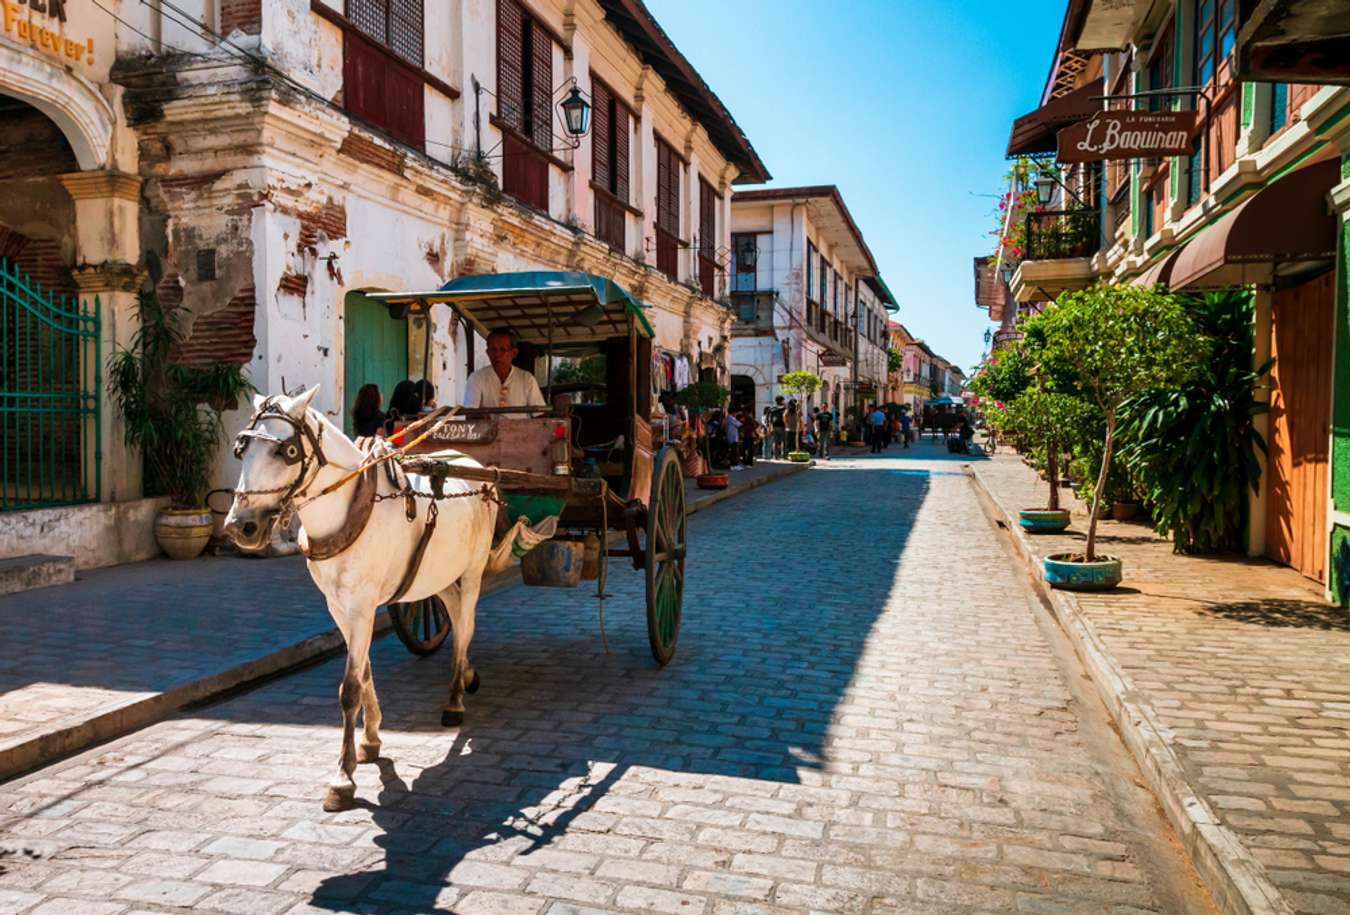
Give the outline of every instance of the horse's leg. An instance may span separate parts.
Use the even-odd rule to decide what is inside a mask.
[[[328,788],[323,806],[326,811],[335,811],[349,808],[354,800],[355,784],[352,776],[357,762],[354,735],[357,716],[361,704],[363,691],[363,676],[369,665],[369,652],[373,631],[373,608],[362,614],[347,618],[349,628],[345,630],[348,651],[346,665],[339,691],[340,704],[343,715],[343,732],[338,771]]]
[[[362,678],[363,739],[357,749],[357,764],[374,762],[379,759],[381,744],[379,729],[382,719],[382,714],[374,686],[372,665],[368,657]]]
[[[478,678],[468,662],[468,648],[473,637],[476,605],[480,593],[482,568],[466,573],[459,581],[457,587],[453,586],[441,594],[452,617],[454,671],[447,704],[442,714],[442,725],[448,727],[462,724],[464,711],[463,698],[466,691],[475,692],[478,687]],[[450,600],[458,590],[458,601]]]

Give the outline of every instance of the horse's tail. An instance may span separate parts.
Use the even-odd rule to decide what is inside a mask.
[[[534,526],[530,526],[529,519],[523,516],[516,521],[491,551],[485,571],[491,573],[502,571],[541,543],[552,538],[556,534],[559,517],[555,515],[546,518]]]

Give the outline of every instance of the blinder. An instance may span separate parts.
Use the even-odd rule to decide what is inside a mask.
[[[320,438],[302,418],[298,420],[291,416],[274,397],[268,397],[250,419],[246,427],[238,433],[233,446],[233,453],[236,459],[241,459],[251,441],[256,440],[267,442],[275,446],[275,455],[288,466],[300,465],[300,471],[293,482],[287,486],[279,487],[275,492],[286,491],[281,501],[285,506],[304,483],[307,478],[311,459],[321,467],[328,463],[320,445]],[[259,427],[259,423],[270,419],[280,420],[292,426],[292,434],[284,438],[276,436]]]

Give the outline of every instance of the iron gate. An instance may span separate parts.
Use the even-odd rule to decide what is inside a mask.
[[[13,262],[0,257],[0,512],[97,501],[100,490],[100,427],[101,371],[99,299],[95,296],[91,309],[74,299],[45,292]]]

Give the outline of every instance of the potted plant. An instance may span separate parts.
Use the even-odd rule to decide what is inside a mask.
[[[725,404],[729,396],[729,390],[713,382],[705,382],[692,383],[676,393],[674,398],[677,403],[686,407],[692,417],[698,417]],[[729,482],[727,473],[713,473],[708,438],[705,431],[701,438],[702,453],[705,471],[696,477],[697,486],[702,489],[725,489]]]
[[[1005,410],[991,415],[999,425],[998,431],[1001,436],[1006,429],[1012,431],[1027,445],[1035,460],[1043,465],[1043,477],[1048,483],[1048,497],[1044,506],[1019,510],[1019,526],[1030,533],[1058,533],[1067,528],[1071,520],[1070,512],[1060,505],[1059,455],[1067,434],[1079,420],[1083,411],[1081,401],[1071,395],[1048,392],[1039,384],[1018,396]]]
[[[187,365],[176,359],[181,337],[177,309],[165,309],[152,289],[138,295],[141,324],[128,349],[117,351],[109,359],[109,390],[124,421],[126,444],[142,451],[147,493],[167,495],[170,503],[157,514],[155,536],[163,551],[175,560],[196,558],[208,543],[213,529],[212,515],[206,504],[211,474],[223,433],[221,414],[254,390],[238,363]]]
[[[1177,299],[1166,293],[1125,285],[1110,285],[1065,293],[1053,304],[1025,324],[1027,336],[1052,391],[1076,394],[1098,409],[1105,421],[1101,465],[1094,488],[1086,542],[1082,552],[1048,556],[1044,562],[1046,580],[1054,587],[1087,590],[1103,590],[1115,587],[1121,581],[1121,563],[1117,557],[1099,556],[1096,551],[1097,524],[1112,463],[1122,406],[1131,398],[1150,388],[1174,386],[1184,378],[1200,349],[1189,320]]]
[[[799,412],[805,409],[806,398],[821,387],[821,378],[808,371],[795,371],[784,374],[780,380],[780,389],[786,394],[797,399]],[[800,449],[800,428],[790,430],[793,438],[793,450],[786,455],[791,462],[810,462],[810,454]]]

